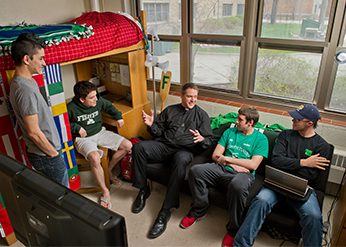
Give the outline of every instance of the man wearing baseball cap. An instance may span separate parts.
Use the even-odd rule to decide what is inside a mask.
[[[305,104],[294,110],[288,111],[292,118],[292,129],[282,131],[279,135],[272,154],[272,166],[308,180],[308,183],[313,189],[319,182],[320,173],[329,165],[330,161],[326,159],[329,153],[329,144],[319,135],[314,131],[320,118],[320,114],[316,106],[312,104]],[[300,218],[300,223],[302,227],[302,234],[304,246],[321,246],[322,242],[322,215],[315,191],[313,191],[303,200],[298,200],[285,196],[269,188],[264,186],[253,200],[242,224],[235,237],[234,246],[252,246],[259,231],[267,216],[278,201],[284,200],[297,211]]]

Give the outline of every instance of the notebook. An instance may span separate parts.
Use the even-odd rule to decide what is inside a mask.
[[[310,187],[308,185],[308,180],[299,177],[283,171],[267,165],[265,167],[265,178],[264,182],[270,185],[272,185],[299,196],[300,197],[305,197],[305,196],[309,190]]]

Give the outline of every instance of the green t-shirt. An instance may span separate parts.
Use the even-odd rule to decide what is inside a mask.
[[[240,159],[250,159],[256,155],[262,156],[266,158],[268,157],[268,151],[269,147],[267,137],[262,133],[255,129],[251,135],[245,135],[236,128],[230,128],[225,130],[218,143],[226,149],[224,155],[228,157],[232,157]]]

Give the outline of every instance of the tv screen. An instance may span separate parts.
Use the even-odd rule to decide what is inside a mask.
[[[13,159],[1,154],[0,155],[0,183],[1,191],[9,216],[17,238],[26,245],[33,246],[44,246],[49,245],[62,246],[73,245],[86,246],[90,245],[97,246],[127,246],[127,238],[125,220],[123,216],[102,207],[96,203],[62,186],[34,171],[27,168]]]

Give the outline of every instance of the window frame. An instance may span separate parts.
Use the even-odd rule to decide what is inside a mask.
[[[182,85],[190,81],[191,77],[190,70],[191,72],[190,63],[192,48],[192,43],[196,41],[208,44],[235,45],[240,47],[240,56],[238,78],[238,90],[215,90],[215,87],[211,88],[206,86],[199,85],[200,91],[200,95],[220,99],[228,100],[243,104],[252,104],[258,106],[271,108],[279,110],[288,110],[305,102],[292,99],[283,99],[279,97],[271,96],[265,96],[254,92],[258,49],[263,48],[281,50],[303,51],[321,54],[321,65],[319,69],[313,101],[320,109],[323,117],[337,120],[346,121],[346,109],[343,111],[329,108],[329,103],[331,99],[337,69],[337,65],[334,61],[335,51],[338,46],[341,46],[346,30],[346,0],[332,0],[329,15],[328,25],[326,28],[326,36],[324,41],[284,39],[266,38],[260,36],[264,0],[244,0],[244,12],[243,35],[239,36],[193,33],[193,0],[181,0],[181,35],[159,35],[161,40],[180,42],[180,84]],[[172,90],[180,90],[180,86],[176,85],[172,85]],[[134,0],[137,5],[137,10],[141,0]]]

